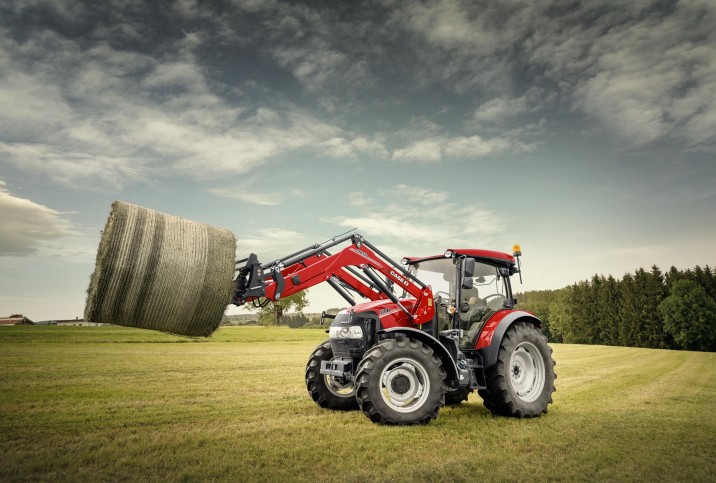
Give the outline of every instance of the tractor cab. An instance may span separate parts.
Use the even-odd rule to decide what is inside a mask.
[[[404,258],[403,263],[407,265],[409,273],[431,286],[436,310],[434,323],[432,327],[436,333],[455,327],[460,327],[459,349],[464,350],[474,349],[477,337],[485,323],[495,312],[505,309],[513,309],[515,304],[512,294],[510,276],[518,271],[514,256],[505,253],[486,250],[462,249],[449,249],[443,255],[421,258]]]

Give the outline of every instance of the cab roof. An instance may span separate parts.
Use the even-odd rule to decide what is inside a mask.
[[[516,263],[514,256],[510,254],[491,250],[479,249],[450,248],[447,250],[453,252],[454,256],[465,256],[474,258],[478,261],[493,265],[509,268],[514,267]],[[408,264],[413,264],[428,260],[446,258],[444,254],[425,257],[404,257]]]

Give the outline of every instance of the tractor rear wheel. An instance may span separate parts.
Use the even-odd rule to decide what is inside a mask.
[[[548,404],[552,402],[552,395],[555,390],[554,383],[556,376],[554,371],[555,361],[551,358],[552,350],[547,343],[547,339],[532,323],[518,322],[509,328],[502,339],[497,359],[497,363],[486,371],[486,389],[478,391],[484,400],[484,404],[493,414],[524,418],[537,417],[546,412]]]
[[[337,410],[354,410],[359,408],[355,395],[355,389],[352,381],[342,381],[334,376],[324,375],[320,374],[321,362],[333,360],[333,353],[330,341],[326,341],[317,347],[310,357],[306,367],[305,377],[307,389],[313,400],[322,407]]]
[[[441,361],[430,347],[417,340],[408,338],[382,340],[366,353],[359,365],[356,377],[356,386],[358,403],[365,414],[375,423],[394,425],[404,425],[425,424],[436,418],[440,408],[445,402],[445,393],[447,388],[444,382],[446,374]]]

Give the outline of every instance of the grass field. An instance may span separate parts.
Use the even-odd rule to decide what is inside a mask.
[[[0,481],[177,480],[449,481],[606,481],[716,481],[716,354],[554,344],[558,375],[556,396],[548,414],[540,419],[520,420],[492,417],[475,393],[460,407],[442,409],[439,419],[425,427],[383,427],[373,424],[360,412],[334,412],[317,407],[308,396],[303,382],[305,362],[315,346],[327,336],[322,331],[278,328],[222,328],[210,339],[196,340],[118,327],[18,327],[0,328]]]

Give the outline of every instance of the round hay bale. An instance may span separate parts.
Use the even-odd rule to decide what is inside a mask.
[[[236,244],[235,236],[228,230],[184,219],[120,201],[114,201],[99,244],[95,269],[91,277],[85,309],[85,320],[148,329],[190,336],[209,336],[219,325],[226,307],[231,301],[234,289],[233,281]]]

